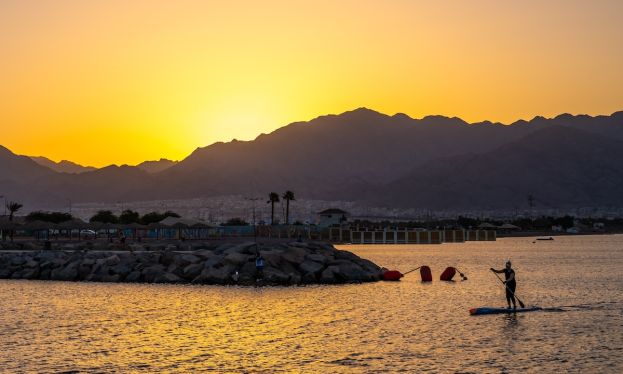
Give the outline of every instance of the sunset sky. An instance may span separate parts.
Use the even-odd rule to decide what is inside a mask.
[[[552,116],[561,113],[609,114],[623,108],[623,1],[333,1],[223,1],[191,0],[163,1],[3,0],[0,6],[0,144],[19,154],[43,155],[55,160],[65,159],[96,166],[137,162],[164,157],[180,160],[198,147],[235,138],[247,140],[291,122],[365,106],[389,114],[403,112],[415,118],[433,114],[457,116],[469,121],[490,120],[508,122],[537,115]]]

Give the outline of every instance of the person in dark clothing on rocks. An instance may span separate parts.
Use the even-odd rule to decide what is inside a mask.
[[[515,272],[512,268],[511,260],[507,260],[506,264],[504,269],[498,270],[491,268],[490,270],[496,273],[505,273],[505,279],[504,283],[506,286],[506,297],[508,305],[508,309],[512,308],[511,307],[511,300],[515,310],[516,308],[516,304],[515,295],[516,285]]]
[[[258,251],[256,254],[255,262],[256,268],[256,281],[263,279],[263,271],[265,264],[264,258],[262,257],[260,252]]]

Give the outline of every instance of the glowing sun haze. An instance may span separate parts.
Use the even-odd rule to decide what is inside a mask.
[[[293,1],[127,1],[3,0],[0,4],[0,144],[20,154],[44,155],[55,160],[66,159],[99,167],[111,163],[134,163],[162,157],[181,159],[197,148],[220,140],[251,139],[291,122],[366,106],[385,113],[405,112],[413,117],[435,114],[458,116],[469,121],[490,120],[508,122],[537,115],[553,116],[562,112],[604,114],[623,109],[623,1]]]

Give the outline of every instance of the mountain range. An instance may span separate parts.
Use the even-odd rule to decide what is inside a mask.
[[[65,206],[68,199],[77,202],[106,202],[193,198],[235,194],[263,196],[272,191],[292,190],[300,198],[359,201],[380,206],[410,207],[430,209],[510,209],[527,206],[527,196],[531,196],[536,205],[549,208],[623,206],[623,122],[623,112],[600,116],[562,114],[553,118],[536,117],[530,121],[521,120],[508,125],[486,121],[470,124],[456,117],[430,116],[415,120],[404,114],[386,115],[364,107],[341,114],[322,116],[307,122],[295,122],[250,141],[219,142],[196,150],[180,162],[163,160],[132,166],[110,166],[95,170],[66,162],[54,163],[17,155],[0,146],[0,193],[35,209],[52,209],[57,206]]]
[[[84,166],[67,160],[63,160],[56,162],[43,156],[30,156],[31,159],[40,165],[44,166],[54,171],[62,173],[78,174],[91,171],[97,170],[97,168],[90,166]],[[164,170],[176,164],[178,162],[162,158],[159,160],[149,161],[145,161],[135,166],[149,173],[156,173]]]

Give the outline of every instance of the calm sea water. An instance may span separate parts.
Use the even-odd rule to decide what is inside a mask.
[[[381,265],[405,271],[423,264],[430,266],[436,279],[446,266],[456,266],[468,276],[468,281],[421,283],[417,272],[408,275],[399,283],[380,282],[375,284],[278,288],[251,288],[200,286],[73,283],[0,280],[0,371],[5,372],[316,372],[341,373],[394,372],[594,372],[623,372],[623,236],[558,237],[553,242],[533,242],[533,238],[508,238],[494,242],[416,246],[341,246]],[[518,279],[517,295],[527,304],[563,308],[563,312],[537,312],[514,315],[468,316],[469,307],[505,305],[504,289],[488,270],[492,266],[501,268],[506,258],[512,258]]]

